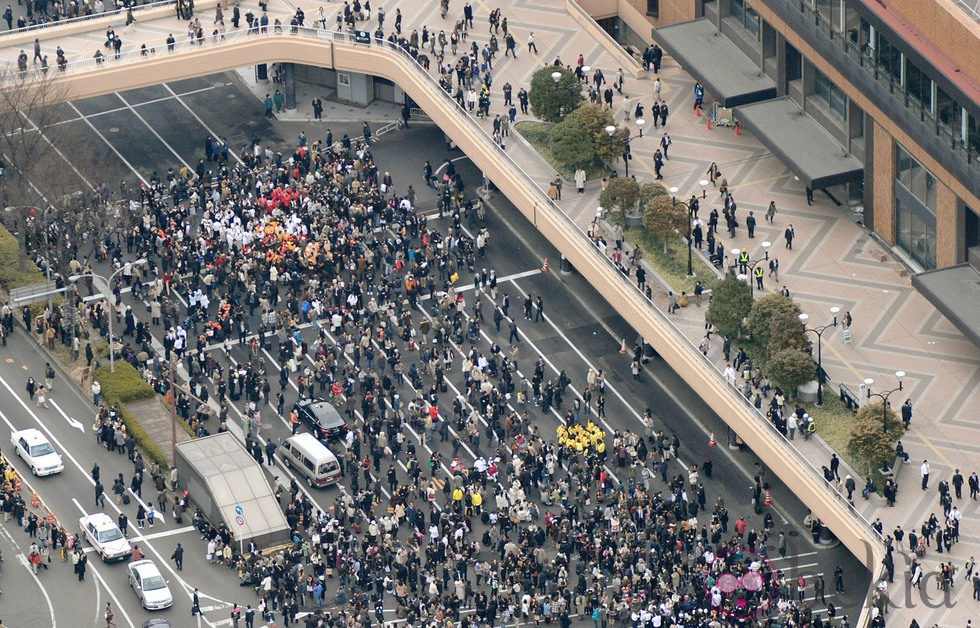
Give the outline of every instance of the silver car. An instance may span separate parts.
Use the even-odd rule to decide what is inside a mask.
[[[141,560],[128,563],[128,569],[129,583],[136,593],[143,607],[148,610],[158,610],[170,607],[173,603],[173,597],[166,581],[153,561],[149,560]]]

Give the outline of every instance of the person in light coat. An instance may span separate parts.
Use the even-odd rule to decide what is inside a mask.
[[[586,177],[586,173],[584,169],[580,168],[575,171],[574,175],[574,179],[576,187],[579,194],[584,193],[585,187]]]

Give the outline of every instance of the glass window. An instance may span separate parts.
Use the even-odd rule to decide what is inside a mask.
[[[924,109],[931,111],[932,95],[932,81],[919,68],[906,58],[905,60],[906,72],[906,84],[907,92],[910,98],[921,104]]]
[[[883,36],[879,32],[877,35],[877,62],[880,70],[892,78],[895,83],[901,85],[902,75],[902,53],[896,48]]]
[[[935,268],[935,248],[936,244],[935,223],[935,216],[922,211],[918,211],[913,203],[902,203],[896,195],[896,215],[897,243],[902,248],[917,262],[927,269]]]
[[[967,130],[968,136],[967,140],[970,150],[974,153],[980,152],[980,121],[972,115],[969,115],[968,126]]]
[[[739,23],[743,22],[744,18],[744,0],[731,0],[730,5],[730,12],[731,16],[735,18]]]
[[[961,108],[957,104],[942,88],[937,85],[936,90],[937,97],[936,108],[936,116],[940,126],[944,128],[944,133],[950,134],[959,129],[961,112]]]
[[[816,95],[826,102],[829,107],[840,116],[846,119],[847,105],[847,98],[845,94],[825,76],[814,67],[814,72],[816,72],[815,91]]]
[[[754,35],[758,41],[760,28],[759,26],[760,20],[758,13],[750,6],[746,3],[745,10],[744,25],[747,30]]]
[[[654,17],[659,17],[659,8],[660,0],[647,0],[647,15]]]

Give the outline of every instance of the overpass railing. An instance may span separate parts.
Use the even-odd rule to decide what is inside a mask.
[[[65,69],[52,68],[47,71],[56,75],[96,71],[104,66],[135,65],[142,61],[166,55],[173,55],[209,47],[229,46],[247,39],[297,36],[329,41],[339,45],[384,48],[401,57],[411,71],[452,106],[484,145],[487,152],[494,154],[504,161],[514,176],[520,180],[534,199],[535,212],[539,206],[544,206],[579,240],[578,245],[589,248],[620,285],[620,289],[641,298],[654,314],[658,323],[671,332],[692,362],[699,363],[721,382],[725,380],[718,367],[704,358],[695,346],[671,320],[669,316],[648,299],[613,263],[611,259],[601,254],[588,237],[564,211],[546,195],[540,185],[507,153],[494,144],[486,130],[440,86],[438,82],[403,48],[395,43],[379,39],[358,42],[354,33],[299,27],[285,26],[277,32],[270,28],[263,32],[245,29],[229,32],[220,37],[206,37],[202,42],[191,42],[185,38],[175,42],[171,49],[167,45],[139,50],[130,50],[118,56],[109,55],[102,60],[92,58],[69,61]],[[757,409],[740,393],[726,384],[728,393],[745,413],[752,418],[764,432],[777,441],[796,466],[808,476],[814,485],[823,487],[852,519],[880,544],[880,536],[871,527],[871,523],[850,504],[843,493],[825,481],[822,472],[801,452]],[[18,81],[40,70],[29,69],[27,73],[21,74],[15,70],[0,79],[0,85]]]

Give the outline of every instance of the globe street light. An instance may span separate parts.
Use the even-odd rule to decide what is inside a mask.
[[[746,269],[746,274],[736,272],[735,264],[739,264],[739,257],[742,250],[734,246],[730,251],[734,259],[733,260],[732,272],[741,280],[744,280],[747,276],[750,287],[750,293],[754,299],[754,281],[753,283],[750,269],[754,268],[758,264],[769,259],[768,249],[773,245],[770,241],[763,241],[761,245],[764,254],[762,258],[750,259],[745,263]]]
[[[840,311],[839,307],[835,306],[830,308],[833,318],[832,322],[819,327],[811,328],[807,327],[807,322],[809,318],[809,314],[803,313],[799,314],[799,318],[803,325],[805,332],[811,332],[816,333],[818,340],[817,379],[818,383],[817,400],[817,405],[823,405],[823,388],[825,377],[822,367],[822,333],[829,328],[836,328],[838,324],[837,316]]]
[[[702,198],[705,199],[706,197],[706,191],[708,184],[709,186],[710,181],[706,179],[701,179],[698,183],[702,188]]]
[[[639,137],[643,138],[643,128],[645,124],[645,120],[643,118],[640,118],[636,119],[636,124],[639,130]]]
[[[900,370],[895,372],[895,375],[898,380],[898,386],[884,393],[872,393],[871,387],[875,381],[870,378],[864,380],[867,392],[867,398],[869,399],[873,396],[881,399],[883,403],[882,417],[883,425],[883,430],[887,435],[887,417],[888,399],[894,392],[903,391],[903,379],[907,374]]]
[[[555,83],[555,85],[559,83],[562,77],[562,73],[557,71],[556,71],[552,73],[551,72],[551,77]]]
[[[629,161],[631,157],[630,148],[630,140],[634,138],[627,132],[627,136],[623,139],[624,149],[623,157],[625,165],[625,173],[628,178],[629,176]],[[617,127],[613,125],[609,125],[604,128],[604,130],[611,139],[617,131]],[[640,126],[641,135],[642,137],[642,123]]]

